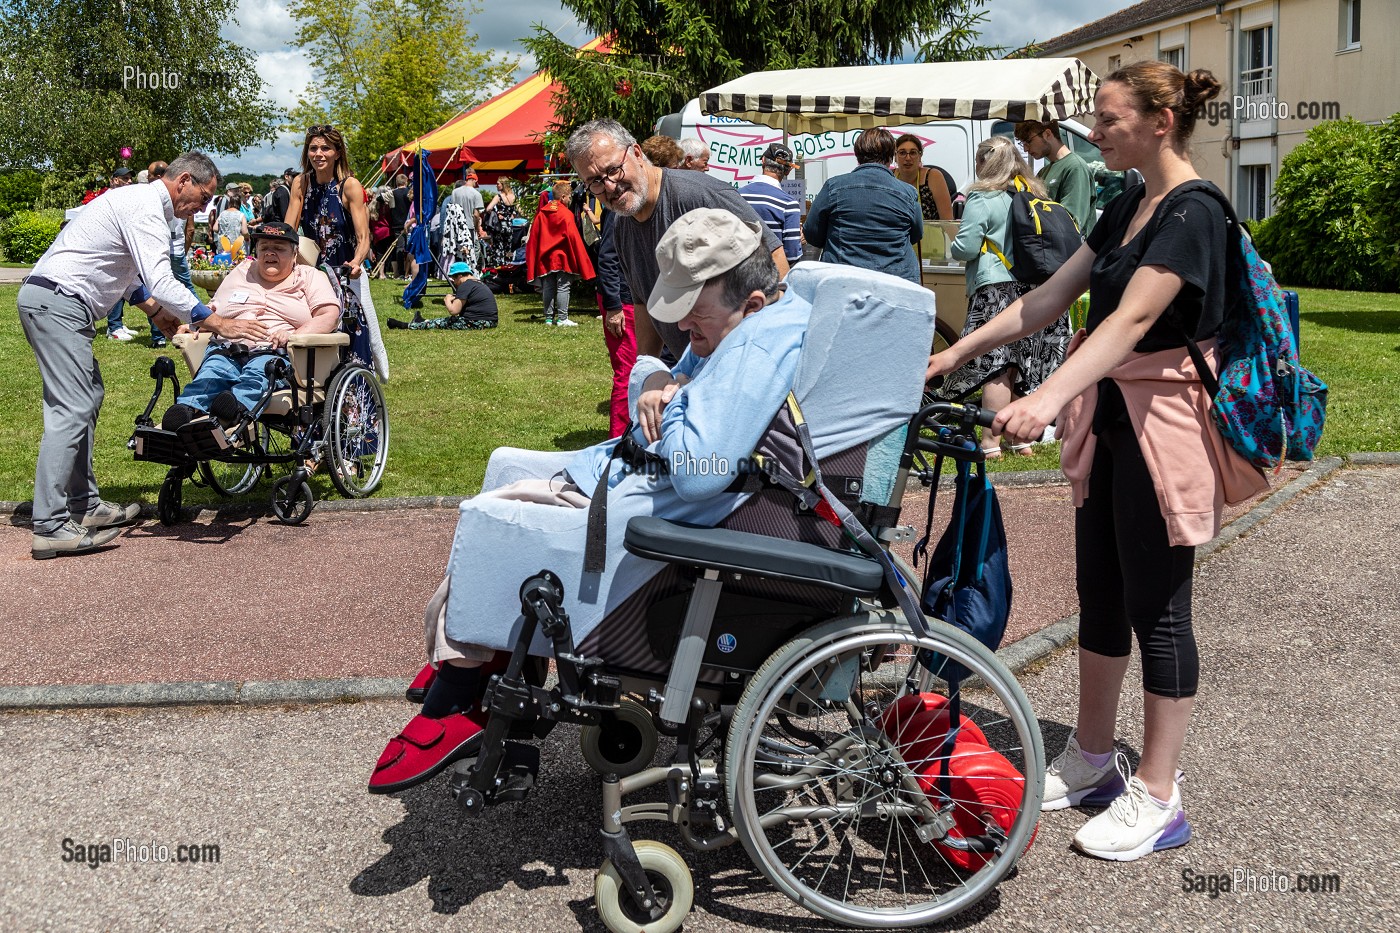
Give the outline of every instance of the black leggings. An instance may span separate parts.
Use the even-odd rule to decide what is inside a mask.
[[[1076,510],[1076,572],[1080,611],[1080,647],[1107,657],[1128,657],[1135,634],[1142,654],[1143,686],[1147,693],[1176,698],[1195,696],[1198,685],[1198,655],[1191,622],[1191,589],[1195,547],[1170,545],[1154,486],[1132,427],[1125,418],[1104,428],[1098,436],[1085,503]]]

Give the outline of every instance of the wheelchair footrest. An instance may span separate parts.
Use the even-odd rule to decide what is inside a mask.
[[[487,806],[507,802],[523,801],[534,788],[540,765],[540,751],[538,746],[508,741],[504,743],[502,760],[492,785],[483,797],[478,796],[470,785],[471,778],[477,767],[478,758],[463,759],[455,764],[449,780],[449,792],[468,813],[477,808],[474,803],[470,808],[465,801],[471,800]]]
[[[184,443],[176,433],[153,427],[137,427],[133,436],[134,460],[146,461],[175,466],[186,465],[191,459]]]
[[[213,418],[197,418],[180,427],[177,433],[188,454],[197,460],[219,459],[230,447],[229,441],[223,430]]]

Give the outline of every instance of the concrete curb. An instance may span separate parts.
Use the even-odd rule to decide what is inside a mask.
[[[0,687],[0,710],[207,705],[220,706],[336,702],[402,696],[407,684],[407,679],[379,678],[347,678],[337,679],[278,681],[106,684]]]
[[[0,687],[0,711],[196,705],[236,706],[358,701],[402,696],[407,680],[388,678],[346,678],[315,680],[65,685]],[[1400,453],[1360,453],[1317,461],[1307,471],[1281,489],[1275,491],[1225,528],[1215,540],[1196,548],[1198,565],[1254,529],[1289,501],[1322,482],[1344,466],[1400,465]],[[1078,614],[1060,620],[996,652],[998,656],[1014,674],[1074,643],[1078,632]],[[462,497],[420,497],[409,499],[331,501],[316,507],[340,506],[340,510],[357,511],[374,502],[374,511],[396,508],[455,508]],[[1031,471],[1006,485],[1046,485],[1064,481],[1059,471]],[[0,512],[17,503],[0,503]]]
[[[470,496],[422,496],[414,497],[347,499],[322,499],[315,502],[312,513],[321,511],[342,512],[376,512],[421,509],[455,509]],[[271,515],[270,505],[262,500],[186,507],[183,512],[187,521],[211,521],[221,519]],[[0,516],[11,516],[13,524],[19,524],[21,520],[28,520],[32,514],[32,502],[0,501]],[[152,504],[142,504],[140,514],[143,519],[158,519],[157,508]]]

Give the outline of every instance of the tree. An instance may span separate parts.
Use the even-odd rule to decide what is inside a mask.
[[[178,0],[172,4],[126,2],[122,0],[9,0],[0,6],[0,165],[45,169],[61,176],[110,171],[119,164],[121,148],[131,147],[134,166],[192,149],[234,154],[274,136],[278,110],[261,96],[263,87],[250,52],[219,37],[220,26],[230,17],[225,0]]]
[[[363,174],[385,153],[430,130],[510,83],[519,61],[474,50],[479,40],[469,27],[470,17],[480,10],[475,3],[462,0],[351,0],[338,4],[315,0],[293,0],[288,10],[298,24],[295,45],[307,52],[316,64],[315,81],[291,113],[291,128],[299,131],[319,123],[332,123],[345,134],[355,169]]]
[[[916,40],[919,44],[917,59],[923,62],[947,62],[1029,57],[1039,53],[1040,47],[1032,41],[1018,48],[984,45],[981,40],[982,28],[989,13],[984,8],[988,0],[966,0],[962,3],[951,5],[944,13],[936,16],[936,28],[927,31]]]
[[[985,0],[797,0],[783,4],[764,0],[732,0],[718,5],[710,0],[565,0],[565,4],[594,34],[609,37],[609,52],[581,52],[537,24],[534,36],[522,41],[540,64],[566,91],[556,103],[558,122],[553,129],[565,133],[587,120],[607,116],[619,120],[640,138],[650,135],[656,118],[678,110],[701,91],[755,70],[881,64],[900,57],[908,46],[922,46],[930,55],[986,58],[1000,49],[976,45],[971,32],[985,14],[970,11]],[[950,41],[938,41],[954,26],[962,31]]]
[[[1390,259],[1400,247],[1393,237],[1398,228],[1383,231],[1377,224],[1394,210],[1394,201],[1376,201],[1378,180],[1384,178],[1385,134],[1394,131],[1395,126],[1374,127],[1350,118],[1319,124],[1308,131],[1306,140],[1284,157],[1274,189],[1275,213],[1252,228],[1260,254],[1273,265],[1275,275],[1285,284],[1354,290],[1389,291],[1400,285],[1396,264]]]

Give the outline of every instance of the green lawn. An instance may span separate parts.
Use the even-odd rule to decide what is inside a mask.
[[[1400,451],[1400,294],[1300,289],[1300,361],[1329,385],[1328,417],[1319,455],[1333,455],[1362,451]]]
[[[468,495],[478,490],[489,451],[501,445],[550,450],[574,450],[606,437],[606,402],[612,381],[597,313],[580,313],[581,298],[575,300],[576,329],[558,330],[542,326],[538,295],[502,297],[500,329],[481,332],[385,332],[393,375],[386,391],[392,427],[391,455],[381,495]],[[1328,424],[1320,454],[1400,449],[1400,295],[1303,290],[1302,360],[1331,386]],[[144,336],[126,345],[99,337],[95,347],[108,389],[98,428],[96,468],[105,493],[113,498],[153,502],[164,468],[134,461],[125,446],[135,416],[144,408],[153,384],[147,371],[157,352],[146,346]],[[0,286],[0,500],[27,500],[31,496],[35,454],[41,433],[40,384],[32,355],[19,328],[15,308],[18,285]],[[994,470],[1046,469],[1058,466],[1058,449],[1051,444],[1030,457],[1007,457],[991,465]],[[407,315],[393,303],[399,283],[375,282],[374,296],[382,318]],[[206,491],[187,487],[188,504],[212,500]],[[318,497],[335,495],[324,475],[315,478]],[[170,401],[167,396],[156,409],[157,418]]]

